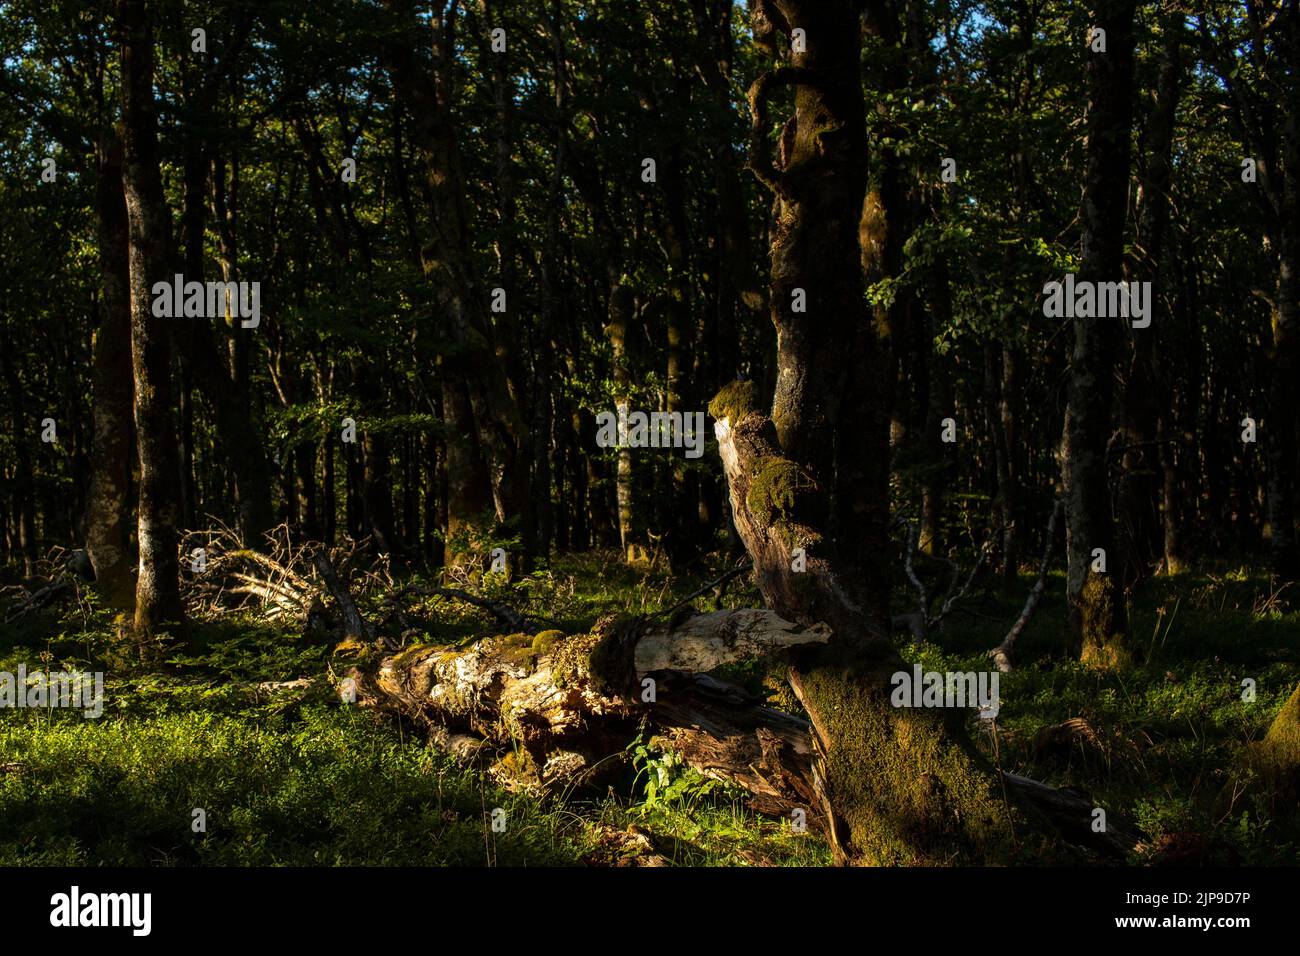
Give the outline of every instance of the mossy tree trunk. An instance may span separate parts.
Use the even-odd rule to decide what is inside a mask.
[[[1068,379],[1068,397],[1062,447],[1062,473],[1066,514],[1068,569],[1067,587],[1072,639],[1084,661],[1099,667],[1119,666],[1130,660],[1123,597],[1119,583],[1107,458],[1112,426],[1113,378],[1123,319],[1111,317],[1073,319],[1075,338]],[[1085,70],[1088,94],[1079,281],[1097,283],[1122,281],[1133,79],[1133,0],[1102,0],[1093,7],[1092,26],[1105,30],[1105,51],[1088,51]],[[1093,571],[1098,549],[1104,552],[1107,571]]]
[[[753,6],[755,35],[772,49],[775,34],[803,30],[806,44],[789,65],[762,75],[749,90],[753,127],[750,167],[778,199],[771,249],[771,309],[778,336],[778,380],[770,418],[757,411],[753,383],[733,383],[711,405],[738,532],[753,559],[758,585],[772,610],[806,627],[824,621],[835,635],[826,649],[809,653],[790,670],[791,683],[814,724],[815,780],[837,861],[842,863],[897,864],[994,861],[1011,852],[1010,818],[994,773],[969,744],[959,712],[891,707],[890,676],[904,667],[888,636],[888,395],[883,386],[883,347],[864,305],[858,229],[866,189],[864,107],[859,69],[861,4],[847,1],[767,0]],[[773,86],[795,84],[795,112],[785,126],[776,163],[769,158],[767,100]],[[807,311],[796,309],[801,289]]]
[[[1276,805],[1293,808],[1300,793],[1300,684],[1292,693],[1272,722],[1263,740],[1253,746],[1250,753],[1250,759],[1265,784],[1267,797]]]

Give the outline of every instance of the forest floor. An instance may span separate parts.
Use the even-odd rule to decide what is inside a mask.
[[[356,706],[340,706],[333,690],[344,668],[331,645],[303,638],[302,628],[243,613],[195,623],[187,637],[150,661],[124,660],[113,616],[82,593],[74,605],[38,613],[0,631],[0,669],[105,671],[104,715],[90,721],[74,710],[7,710],[0,714],[0,865],[824,865],[831,855],[819,836],[746,811],[743,797],[660,754],[646,740],[629,741],[622,785],[602,792],[538,796],[506,793],[486,775],[429,746],[411,727]],[[976,739],[1002,769],[1084,792],[1116,820],[1144,834],[1133,862],[1292,864],[1300,862],[1300,834],[1293,814],[1274,814],[1251,786],[1245,748],[1260,738],[1300,676],[1300,603],[1274,591],[1264,576],[1241,571],[1152,579],[1135,592],[1129,615],[1147,662],[1118,674],[1101,674],[1062,659],[1063,580],[1052,577],[1043,604],[1017,647],[1017,670],[1002,676],[997,726],[971,720]],[[576,634],[610,611],[648,612],[670,607],[706,580],[633,571],[608,554],[567,557],[495,594]],[[976,587],[922,646],[899,634],[903,656],[931,671],[980,671],[1016,616],[1031,582],[1026,577],[1012,594]],[[459,645],[499,630],[482,612],[437,600],[411,613],[426,640]],[[778,705],[789,704],[775,672],[730,675],[770,689]],[[758,605],[757,595],[736,581],[724,606]],[[267,692],[259,683],[313,678],[310,685]],[[506,810],[505,832],[493,832],[491,812]],[[195,809],[205,811],[206,832],[194,832]],[[1246,678],[1255,680],[1255,700],[1241,699]]]

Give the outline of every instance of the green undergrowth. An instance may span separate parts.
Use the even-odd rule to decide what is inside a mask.
[[[0,669],[104,670],[106,677],[104,716],[90,721],[70,711],[0,710],[0,864],[253,865],[626,865],[654,861],[671,865],[825,865],[830,855],[820,836],[748,811],[741,796],[675,762],[651,742],[629,740],[627,779],[603,795],[567,794],[544,800],[506,794],[476,771],[456,764],[402,724],[334,701],[332,690],[344,669],[329,644],[247,614],[196,624],[182,641],[154,648],[124,648],[114,616],[84,601],[61,612],[35,615],[0,633]],[[1133,862],[1260,864],[1300,862],[1300,832],[1294,808],[1268,800],[1248,756],[1300,680],[1300,619],[1291,593],[1275,589],[1260,575],[1237,573],[1155,579],[1128,597],[1131,634],[1142,663],[1108,674],[1064,660],[1064,582],[1054,575],[1037,615],[1018,643],[1015,672],[1000,676],[1001,709],[995,727],[972,718],[968,725],[978,746],[1000,768],[1080,792],[1143,840]],[[672,576],[663,568],[629,568],[610,553],[559,559],[514,585],[489,575],[472,583],[543,622],[542,648],[589,629],[606,613],[663,613],[729,565]],[[902,656],[932,671],[980,671],[1016,616],[1031,582],[1025,577],[1006,591],[976,587],[921,646],[898,634]],[[408,643],[466,644],[502,629],[483,611],[438,598],[408,604]],[[730,666],[726,674],[779,707],[798,712],[777,664]],[[697,610],[759,605],[759,597],[743,578],[691,602]],[[307,690],[260,691],[258,683],[315,678]],[[506,832],[492,832],[490,814],[505,809]],[[206,833],[193,832],[193,810],[206,811]],[[899,592],[896,610],[912,599]],[[1255,699],[1242,700],[1248,681]]]
[[[540,799],[506,793],[477,771],[458,764],[404,726],[357,707],[339,706],[331,692],[343,670],[328,646],[245,613],[193,624],[184,640],[153,648],[124,648],[113,615],[83,602],[73,609],[37,616],[0,634],[0,670],[104,671],[104,714],[93,720],[71,710],[0,709],[0,865],[321,865],[528,866],[635,865],[650,859],[675,865],[774,865],[825,862],[825,845],[812,833],[795,834],[787,823],[756,817],[736,793],[726,792],[653,750],[643,752],[644,770],[617,794]],[[608,559],[591,556],[560,573],[544,570],[504,594],[505,582],[478,582],[480,591],[561,625],[538,635],[543,645],[586,630],[609,609],[668,607],[696,583],[692,579],[635,590],[645,579],[612,561],[607,577],[595,574]],[[498,629],[481,611],[441,600],[413,606],[410,616],[424,628],[414,639],[461,646]],[[258,684],[315,677],[311,688],[273,691]],[[491,813],[505,810],[505,832],[492,830]],[[196,809],[204,810],[205,832],[194,832]],[[673,783],[658,789],[650,780],[669,773]]]
[[[1300,864],[1300,821],[1293,806],[1278,806],[1256,775],[1250,756],[1300,679],[1300,602],[1291,603],[1265,577],[1240,571],[1216,576],[1180,575],[1149,580],[1129,596],[1130,634],[1143,662],[1115,671],[1099,671],[1062,658],[1067,623],[1062,575],[1050,578],[1046,598],[1016,647],[1016,670],[1000,676],[1001,709],[995,726],[972,720],[971,727],[981,747],[1006,770],[1083,793],[1120,825],[1141,831],[1143,841],[1134,859],[1189,864]],[[930,671],[988,671],[987,650],[998,645],[1020,610],[1031,582],[1026,578],[1008,593],[976,591],[924,645],[901,644],[905,657]]]

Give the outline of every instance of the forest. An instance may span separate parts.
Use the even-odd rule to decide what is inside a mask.
[[[0,866],[1255,867],[1300,864],[1300,9],[1283,0],[309,0],[0,0]]]

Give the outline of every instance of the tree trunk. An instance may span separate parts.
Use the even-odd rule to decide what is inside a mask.
[[[1115,539],[1106,456],[1112,428],[1113,376],[1120,331],[1120,317],[1074,318],[1075,340],[1068,380],[1068,398],[1062,449],[1064,497],[1066,505],[1068,571],[1067,592],[1073,641],[1085,662],[1102,667],[1118,666],[1130,659],[1123,595],[1117,580]],[[1128,177],[1132,89],[1134,3],[1130,0],[1098,0],[1092,25],[1105,30],[1106,51],[1087,53],[1086,74],[1088,92],[1085,177],[1082,205],[1082,253],[1079,282],[1119,282],[1123,277],[1124,229]],[[1106,572],[1092,571],[1098,548],[1105,554]]]
[[[761,76],[749,90],[753,127],[750,166],[777,197],[777,225],[772,238],[771,304],[778,335],[778,379],[771,420],[754,410],[754,386],[739,382],[720,392],[711,405],[737,529],[753,560],[758,584],[769,606],[784,618],[805,626],[824,621],[835,635],[827,648],[795,662],[789,677],[813,724],[814,778],[838,863],[988,862],[1009,853],[1008,818],[994,775],[967,741],[958,712],[891,707],[891,675],[904,667],[888,636],[888,398],[880,384],[881,345],[864,309],[858,231],[867,182],[857,3],[775,0],[754,4],[756,38],[805,29],[806,51],[794,54],[794,65]],[[776,84],[796,84],[795,115],[785,129],[781,163],[772,165],[767,142],[767,96]],[[792,311],[792,293],[799,288],[807,294],[808,312]]]
[[[136,585],[135,629],[143,636],[152,636],[184,621],[179,589],[177,549],[177,481],[179,462],[173,408],[168,320],[152,316],[152,285],[166,279],[170,216],[165,203],[160,172],[153,91],[153,42],[142,0],[118,0],[117,15],[121,32],[123,178],[129,227],[129,261],[133,372],[135,392],[135,420],[140,471],[138,518],[139,566]]]
[[[1175,116],[1183,82],[1181,55],[1181,19],[1175,16],[1163,21],[1164,44],[1154,100],[1145,125],[1145,152],[1138,205],[1136,281],[1150,281],[1153,289],[1151,328],[1133,330],[1132,364],[1125,383],[1124,477],[1121,486],[1124,581],[1136,581],[1147,576],[1163,551],[1159,507],[1163,489],[1160,462],[1160,405],[1171,401],[1169,388],[1159,381],[1157,345],[1161,338],[1170,334],[1161,283],[1172,174],[1172,150]]]
[[[92,411],[93,419],[93,461],[88,506],[86,545],[101,599],[107,608],[130,608],[134,600],[128,525],[130,514],[129,488],[131,467],[132,413],[131,316],[127,214],[122,179],[122,146],[115,138],[105,136],[97,153],[97,217],[99,248],[101,312],[93,347]]]
[[[421,249],[422,265],[454,346],[454,361],[470,410],[486,472],[473,471],[464,481],[486,474],[498,525],[510,518],[522,518],[531,505],[528,429],[495,343],[485,293],[474,270],[469,240],[469,223],[456,133],[453,78],[456,5],[432,19],[433,59],[427,71],[416,56],[417,37],[422,33],[410,0],[388,0],[387,6],[398,18],[397,30],[383,48],[383,57],[395,94],[409,106],[414,118],[410,136],[427,174],[421,182],[436,225],[430,242]],[[535,543],[529,537],[531,522],[524,522],[524,552],[529,555]]]
[[[631,374],[627,343],[628,327],[632,320],[635,306],[632,290],[623,282],[615,282],[610,293],[608,311],[609,321],[604,330],[612,350],[614,394],[616,410],[620,418],[631,411],[630,404]],[[636,519],[633,459],[631,449],[621,440],[617,451],[616,494],[619,538],[624,558],[629,561],[642,555],[644,549]]]
[[[24,401],[24,390],[12,357],[15,353],[4,330],[0,328],[0,372],[3,372],[8,399],[10,420],[13,424],[16,465],[15,479],[12,490],[12,501],[18,548],[22,555],[24,575],[29,577],[35,574],[38,554],[36,524],[37,499],[34,466],[31,452],[32,442],[38,441],[30,412]]]
[[[212,337],[210,324],[204,321],[187,340],[191,367],[197,382],[215,410],[217,442],[234,471],[237,528],[248,547],[262,547],[264,534],[272,526],[271,468],[266,456],[263,432],[253,413],[250,371],[253,329],[244,329],[238,320],[230,321],[229,361]],[[231,185],[225,186],[226,163],[217,160],[211,164],[214,218],[220,243],[220,256],[223,282],[237,281],[237,230],[238,162],[231,163]],[[186,268],[202,270],[202,255]],[[201,279],[200,273],[186,278]]]

